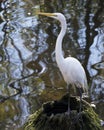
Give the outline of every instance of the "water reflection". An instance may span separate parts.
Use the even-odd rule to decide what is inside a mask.
[[[97,107],[96,110],[100,117],[104,120],[104,116],[103,118],[102,113],[104,113],[104,110],[102,109],[104,106],[104,95],[103,91],[104,85],[104,80],[103,69],[104,71],[103,62],[104,44],[103,40],[104,36],[102,32],[103,32],[104,28],[103,23],[104,23],[104,19],[101,18],[104,16],[104,11],[102,7],[102,6],[104,3],[100,1],[92,4],[92,1],[88,1],[86,6],[87,11],[86,18],[86,23],[87,31],[86,29],[87,46],[89,47],[89,51],[90,51],[88,55],[86,55],[88,58],[87,68],[89,73],[90,87],[91,85],[90,90],[90,94],[92,101],[96,102]],[[100,8],[97,8],[98,7]]]
[[[104,85],[104,72],[103,74],[104,68],[104,61],[103,63],[104,57],[104,34],[102,29],[98,29],[95,31],[98,31],[98,35],[95,36],[94,41],[91,47],[90,46],[90,51],[91,53],[89,59],[88,66],[89,72],[91,77],[95,77],[92,79],[91,92],[91,96],[93,100],[104,100],[103,98],[104,96],[104,91],[103,93]]]
[[[102,68],[103,66],[103,62],[102,62],[104,58],[104,45],[103,47],[104,43],[103,41],[104,37],[104,33],[98,31],[98,35],[95,36],[94,41],[91,47],[90,48],[91,56],[90,54],[89,62],[90,66],[89,64],[90,69],[89,67],[90,72],[89,70],[91,76],[95,76],[97,74],[98,70]]]
[[[104,72],[103,74],[104,66],[104,48],[103,19],[104,15],[103,7],[101,1],[81,1],[76,3],[72,0],[68,1],[52,0],[48,3],[47,0],[32,1],[24,0],[4,0],[1,4],[0,14],[1,18],[0,23],[0,83],[0,101],[5,101],[0,104],[0,109],[1,113],[0,118],[0,128],[4,130],[5,129],[23,129],[22,127],[28,116],[39,108],[40,108],[41,104],[46,101],[60,98],[66,91],[65,84],[58,68],[55,61],[55,56],[54,52],[55,44],[56,39],[60,30],[59,22],[48,18],[36,16],[36,12],[40,10],[46,12],[62,12],[66,17],[68,25],[67,29],[67,33],[64,39],[63,44],[63,52],[65,56],[71,55],[79,59],[84,66],[87,74],[89,83],[91,87],[89,90],[90,91],[91,99],[100,103],[97,107],[97,111],[101,117],[103,114],[104,98],[104,91],[103,93],[104,85]],[[98,106],[102,106],[102,111],[98,111],[100,110]]]

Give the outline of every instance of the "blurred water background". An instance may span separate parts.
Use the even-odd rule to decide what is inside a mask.
[[[101,119],[104,120],[104,1],[102,0],[39,0],[0,0],[0,130],[23,130],[23,126],[27,119],[29,115],[33,113],[40,108],[42,103],[51,100],[55,100],[61,98],[66,92],[66,85],[61,75],[56,63],[54,51],[56,39],[60,30],[60,26],[58,21],[45,17],[38,17],[35,13],[39,11],[48,12],[60,12],[64,14],[67,20],[68,25],[67,30],[63,43],[63,50],[65,56],[71,55],[75,57],[80,60],[84,67],[87,75],[89,86],[89,92],[91,101],[96,102],[96,111]]]

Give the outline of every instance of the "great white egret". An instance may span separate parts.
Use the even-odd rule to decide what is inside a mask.
[[[87,84],[87,80],[86,75],[84,69],[79,61],[75,58],[70,56],[71,57],[64,58],[62,51],[62,41],[64,36],[66,32],[67,24],[66,25],[66,20],[63,14],[59,13],[44,13],[40,12],[37,14],[47,16],[58,20],[60,22],[61,26],[61,30],[57,38],[56,43],[55,51],[56,57],[56,61],[59,68],[62,74],[64,79],[67,84],[68,91],[69,93],[70,83],[73,86],[75,86],[80,89],[79,90],[83,89],[85,93],[86,92],[87,92],[88,87]],[[68,107],[68,114],[70,114],[70,102],[69,100]],[[79,94],[81,94],[80,96],[80,100],[82,96],[82,93]]]

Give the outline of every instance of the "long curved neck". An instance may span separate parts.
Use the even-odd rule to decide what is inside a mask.
[[[61,30],[56,41],[55,54],[56,52],[56,61],[58,65],[59,66],[60,66],[64,59],[62,51],[62,44],[63,38],[66,32],[66,26],[67,28],[66,19],[64,19],[60,22],[61,24]]]

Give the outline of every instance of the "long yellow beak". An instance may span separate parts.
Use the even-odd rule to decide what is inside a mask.
[[[48,16],[48,17],[55,16],[55,14],[53,13],[48,13],[38,12],[37,15],[41,15]]]

